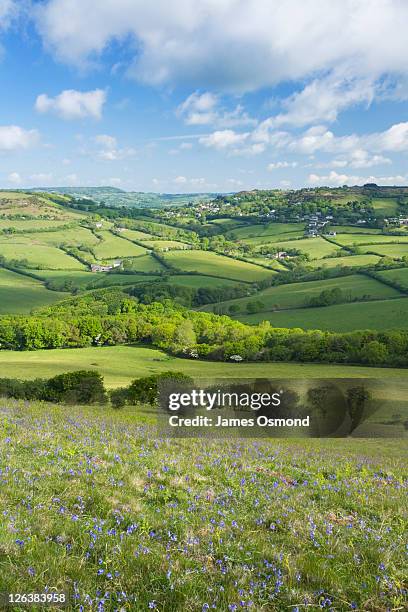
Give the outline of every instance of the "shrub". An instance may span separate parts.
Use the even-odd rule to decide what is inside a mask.
[[[44,399],[55,402],[87,404],[102,403],[106,402],[106,393],[103,384],[103,378],[98,372],[82,370],[60,374],[49,380],[46,385]]]
[[[126,388],[119,388],[111,391],[109,395],[110,400],[113,407],[117,409],[121,408],[126,405],[128,398],[128,389]]]
[[[187,384],[192,382],[191,378],[181,372],[175,372],[167,371],[158,375],[154,375],[134,380],[128,388],[127,391],[127,397],[128,403],[135,405],[136,404],[143,403],[153,405],[155,404],[158,398],[159,384],[164,381],[174,382],[176,384]]]

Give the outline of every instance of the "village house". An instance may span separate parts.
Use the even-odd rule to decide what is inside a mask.
[[[120,267],[122,264],[122,260],[115,260],[111,262],[106,264],[91,264],[91,272],[108,272],[112,270],[113,269]]]

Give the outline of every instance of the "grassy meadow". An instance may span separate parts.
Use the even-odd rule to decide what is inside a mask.
[[[259,266],[227,257],[211,252],[204,252],[193,249],[188,251],[174,251],[164,254],[165,261],[181,270],[201,273],[205,275],[211,275],[228,278],[235,280],[247,282],[255,282],[258,280],[262,280],[271,276],[271,272]]]
[[[3,592],[42,592],[45,583],[69,594],[68,610],[195,611],[214,609],[229,611],[250,608],[254,610],[364,610],[369,612],[405,609],[404,524],[406,517],[406,465],[402,458],[405,441],[352,439],[328,440],[169,440],[156,438],[153,415],[138,407],[117,412],[103,407],[88,408],[0,402],[1,423],[0,458],[2,520],[0,526],[0,568]]]
[[[11,271],[0,268],[0,314],[7,314],[11,313],[22,314],[29,314],[33,308],[51,304],[66,297],[63,293],[48,290],[41,282],[22,274],[17,274]]]
[[[247,305],[255,300],[259,300],[262,304],[261,312],[277,309],[286,309],[307,306],[309,299],[318,296],[321,292],[339,288],[347,299],[352,300],[390,298],[401,297],[401,293],[392,287],[367,276],[359,275],[351,275],[338,278],[324,280],[293,283],[286,285],[280,285],[262,290],[252,296],[221,302],[221,306],[227,311],[231,305],[240,307],[240,313],[233,315],[239,318],[241,312],[245,313]],[[202,308],[203,310],[212,311],[213,306],[209,305]]]
[[[194,378],[272,378],[276,377],[289,378],[377,378],[387,377],[402,378],[407,376],[406,369],[339,365],[291,363],[234,363],[203,361],[181,358],[169,355],[157,349],[143,346],[106,346],[81,348],[26,351],[0,351],[0,368],[3,377],[26,379],[49,378],[60,373],[82,369],[96,370],[104,376],[106,387],[111,388],[128,385],[133,379],[167,371],[181,371]]]
[[[368,301],[363,303],[358,302],[341,304],[324,307],[290,309],[272,312],[261,312],[254,314],[241,314],[238,318],[244,322],[254,324],[266,320],[270,321],[275,327],[291,327],[307,329],[317,329],[343,332],[357,330],[367,330],[371,329],[384,330],[399,329],[408,318],[408,297],[389,300]]]

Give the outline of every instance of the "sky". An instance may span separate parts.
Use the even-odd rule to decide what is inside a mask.
[[[7,188],[108,185],[127,190],[177,193],[238,191],[244,189],[261,189],[351,185],[372,182],[385,185],[408,184],[408,0],[150,0],[0,0],[0,187]]]

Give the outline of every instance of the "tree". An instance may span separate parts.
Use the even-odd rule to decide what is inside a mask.
[[[104,403],[106,400],[106,394],[103,383],[103,377],[97,372],[84,370],[65,373],[54,377],[47,381],[44,392],[44,399],[49,401],[75,404],[73,403],[83,404]]]
[[[231,304],[228,309],[229,313],[234,314],[238,313],[240,310],[241,309],[239,304]]]

